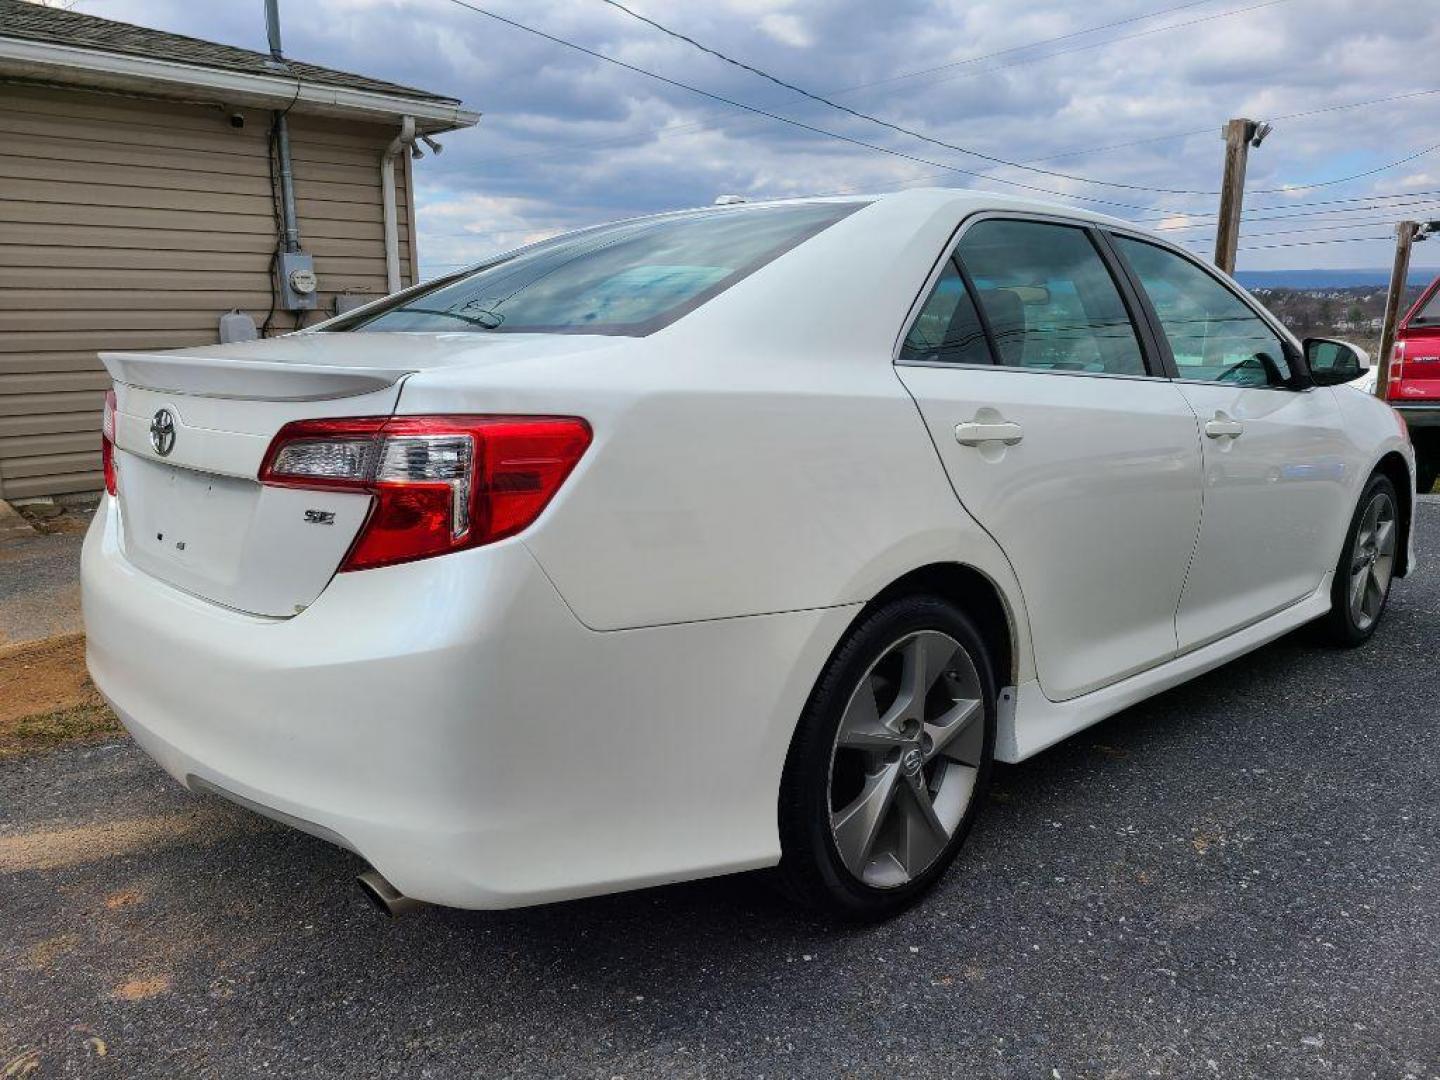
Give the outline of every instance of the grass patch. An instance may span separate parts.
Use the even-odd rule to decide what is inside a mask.
[[[90,681],[85,667],[83,635],[72,635],[0,650],[0,760],[72,743],[93,741],[112,737],[123,730]]]
[[[0,726],[0,761],[72,743],[98,741],[124,732],[109,709],[101,703],[73,707],[25,717]]]

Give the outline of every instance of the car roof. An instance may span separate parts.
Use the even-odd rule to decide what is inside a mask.
[[[1135,223],[1115,216],[1060,201],[1048,200],[967,188],[927,187],[904,192],[890,193],[883,197],[891,199],[913,194],[932,199],[965,203],[975,210],[991,209],[1027,211],[1061,216],[1129,229],[1137,229]]]
[[[958,187],[927,186],[889,192],[804,195],[689,208],[671,213],[732,210],[742,212],[746,209],[805,203],[909,203],[918,214],[950,206],[964,214],[990,210],[1026,212],[1058,216],[1143,233],[1152,231],[1134,222],[1063,202],[1016,196],[984,190]]]

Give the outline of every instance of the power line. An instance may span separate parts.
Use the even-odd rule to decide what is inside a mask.
[[[1393,234],[1378,236],[1365,236],[1334,238],[1309,241],[1293,241],[1274,244],[1256,245],[1241,245],[1238,250],[1245,251],[1267,250],[1271,249],[1315,246],[1362,242],[1369,242],[1379,240],[1393,240]],[[1209,243],[1199,239],[1189,239],[1181,242],[1189,245]]]
[[[1071,149],[1026,159],[1031,162],[1097,153],[1139,145],[1182,139],[1212,133],[1218,125],[1203,127],[1094,147],[1087,147]],[[1271,122],[1307,118],[1323,114],[1439,94],[1440,87],[1340,104],[1282,114],[1265,114],[1264,119]]]
[[[1110,181],[1047,169],[1004,158],[926,135],[916,130],[852,108],[780,78],[760,68],[730,56],[633,10],[619,0],[600,0],[606,4],[674,39],[681,41],[707,54],[838,111],[928,143],[992,163],[1040,175],[1081,183],[1124,190],[1187,196],[1216,196],[1218,191],[1167,188]],[[1288,185],[1278,188],[1257,190],[1251,194],[1267,194],[1309,190],[1346,183],[1392,169],[1440,149],[1440,144],[1435,144],[1393,162],[1348,176],[1304,185]],[[1289,0],[1267,0],[1260,8]]]
[[[1377,104],[1381,104],[1440,93],[1440,88],[1431,88],[1378,98],[1343,104],[1322,107],[1268,117],[1269,120],[1284,120],[1308,117],[1321,114]]]
[[[1381,204],[1372,204],[1334,209],[1325,209],[1259,216],[1250,215],[1245,219],[1249,223],[1278,221],[1304,218],[1339,216],[1352,213],[1361,213],[1388,212],[1400,209],[1416,208],[1429,205],[1433,199],[1422,199]],[[1213,228],[1217,223],[1213,220],[1184,224],[1151,226],[1157,231],[1162,232],[1190,230],[1200,228]],[[1149,224],[1137,219],[1136,224]]]
[[[1189,138],[1212,133],[1220,125],[1214,125],[1098,146],[1079,147],[1023,159],[1027,163],[1109,152],[1130,147]],[[1440,94],[1440,87],[1283,114],[1269,114],[1266,118],[1271,121],[1302,119],[1324,114]],[[515,161],[529,160],[587,149],[634,142],[638,135],[632,133],[600,139],[565,144],[523,154],[506,155],[481,162],[486,166]],[[705,122],[698,121],[665,128],[649,129],[639,134],[660,139],[707,127]],[[908,185],[947,175],[943,172],[926,174],[900,183]],[[998,65],[985,71],[1000,70],[1009,65]],[[1017,46],[1016,49],[1031,47],[1045,42],[1038,42],[1028,46]],[[849,91],[839,90],[832,93],[841,94]]]
[[[1164,26],[1059,50],[1035,57],[1025,57],[1008,63],[985,68],[974,72],[963,72],[933,80],[930,85],[983,75],[995,70],[1034,63],[1082,51],[1088,51],[1127,41],[1189,27],[1290,2],[1293,0],[1262,0],[1262,2]],[[850,89],[855,90],[895,80],[891,79],[863,85]],[[896,78],[907,78],[926,72],[913,72]]]
[[[822,128],[717,94],[669,77],[661,75],[482,8],[465,0],[448,0],[453,4],[496,21],[649,78],[793,127],[884,154],[964,175],[1058,197],[1135,210],[1151,211],[1155,208],[1057,191],[938,162]]]
[[[1369,195],[1336,199],[1304,201],[1259,207],[1246,215],[1246,221],[1262,221],[1366,211],[1370,212],[1422,205],[1425,200],[1418,202],[1397,202],[1381,206],[1383,200],[1409,200],[1431,195],[1440,195],[1440,189],[1428,189],[1423,191]],[[1176,217],[1188,219],[1186,224],[1149,226],[1160,232],[1215,227],[1217,214],[1208,211],[1168,210],[1147,207],[1143,215],[1125,219],[1135,224],[1148,225],[1153,222],[1164,222]],[[870,189],[853,186],[847,188],[787,197],[794,198],[813,198],[857,194],[882,194],[931,181],[939,174],[927,174],[886,188]],[[1289,213],[1258,217],[1253,214],[1270,211],[1353,203],[1367,204],[1346,209],[1320,210],[1307,213]],[[1079,199],[1083,196],[1068,196]]]
[[[1051,44],[1125,23],[1139,21],[1197,5],[1188,3],[1062,35],[967,58],[939,68],[925,69],[829,91],[833,95],[840,96],[890,82],[926,74],[944,67],[966,65],[1024,50]],[[1195,20],[1152,29],[1141,34],[1123,36],[1037,57],[1029,57],[984,68],[973,74],[977,76],[1082,50],[1098,48],[1134,37],[1166,32],[1287,2],[1293,0],[1265,0],[1257,4],[1214,14]],[[526,155],[515,155],[494,159],[491,163],[539,157],[577,149],[628,142],[634,137],[627,135],[556,147]],[[662,138],[707,127],[703,120],[667,128],[653,129],[647,133]]]
[[[1191,0],[1189,2],[1101,24],[1049,38],[1015,46],[889,77],[835,91],[838,94],[848,93],[957,67],[964,66],[1025,50],[1072,39],[1103,30],[1134,23],[1202,5],[1214,0]]]
[[[1339,185],[1381,173],[1418,159],[1440,149],[1440,142],[1381,166],[1344,177],[1302,185],[1293,185],[1267,189],[1259,189],[1249,193],[1254,195],[1283,194],[1291,192],[1313,190]]]
[[[1242,234],[1242,238],[1256,239],[1268,237],[1306,234],[1351,229],[1386,226],[1391,228],[1398,223],[1393,219],[1377,219],[1328,225],[1310,225],[1300,228],[1275,230],[1253,233]]]
[[[1125,190],[1178,195],[1211,196],[1219,192],[1188,189],[1162,188],[1091,178],[1028,165],[926,135],[914,129],[855,109],[780,78],[764,70],[730,56],[633,10],[618,0],[600,0],[606,4],[674,39],[681,41],[728,64],[744,70],[809,99],[846,114],[922,141],[994,164],[1018,169],[1035,174],[1076,182]]]
[[[1251,213],[1261,213],[1276,210],[1286,210],[1355,203],[1378,203],[1388,201],[1409,199],[1432,195],[1440,195],[1440,189],[1427,189],[1418,191],[1367,195],[1325,200],[1314,200],[1291,203],[1286,203],[1256,208]],[[1136,219],[1138,221],[1161,221],[1171,217],[1180,216],[1195,219],[1216,217],[1217,215],[1207,212],[1158,212],[1149,217]],[[1180,228],[1197,227],[1192,225],[1173,227]],[[1331,211],[1337,213],[1347,211]]]
[[[1159,142],[1171,141],[1213,133],[1219,125],[1212,125],[1204,128],[1190,129],[1183,132],[1175,132],[1163,135],[1145,137],[1101,146],[1077,148],[1025,159],[1028,162],[1052,160],[1065,157],[1079,156]]]
[[[1239,250],[1244,251],[1253,251],[1349,243],[1380,241],[1393,241],[1393,234],[1388,235],[1316,240],[1263,245],[1242,245]]]
[[[1435,194],[1440,196],[1440,188],[1423,191],[1368,195],[1336,199],[1290,202],[1256,208],[1251,213],[1360,202],[1373,203],[1382,200],[1395,200]],[[1208,211],[1170,210],[1148,207],[1144,215],[1128,219],[1138,224],[1163,221],[1176,217],[1191,219],[1194,223],[1157,227],[1160,231],[1213,227],[1216,214]],[[945,173],[928,173],[882,188],[863,188],[853,185],[844,189],[815,193],[794,197],[820,197],[862,193],[881,194],[917,185],[923,185],[946,175]],[[1372,205],[1356,208],[1364,210],[1375,210],[1384,208]],[[1312,216],[1296,214],[1287,216]],[[1274,220],[1264,218],[1254,220]]]

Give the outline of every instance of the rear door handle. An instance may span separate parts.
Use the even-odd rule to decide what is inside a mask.
[[[1243,423],[1222,416],[1218,416],[1206,422],[1204,430],[1207,437],[1214,439],[1229,437],[1237,438],[1244,433]]]
[[[960,445],[975,446],[988,441],[998,441],[1008,446],[1018,444],[1023,439],[1023,430],[1019,424],[1007,421],[972,421],[958,424],[954,430],[955,439]]]

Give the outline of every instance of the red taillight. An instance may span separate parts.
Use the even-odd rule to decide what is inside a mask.
[[[102,466],[106,491],[111,497],[117,494],[117,480],[114,443],[115,431],[116,392],[112,389],[106,392],[102,415]]]
[[[1403,340],[1396,340],[1392,349],[1390,363],[1388,367],[1388,380],[1385,389],[1386,399],[1397,396],[1396,392],[1403,379],[1403,371],[1405,355],[1405,344]]]
[[[306,420],[287,424],[273,439],[258,476],[262,483],[303,488],[366,491],[375,497],[370,513],[340,569],[359,570],[419,559],[494,542],[523,530],[539,516],[589,446],[592,432],[585,420],[571,417],[481,416],[440,416]]]

